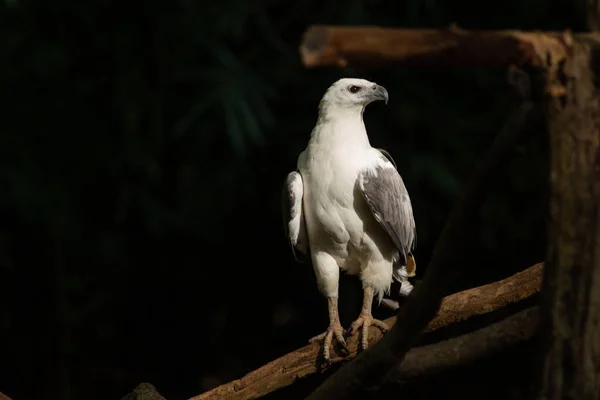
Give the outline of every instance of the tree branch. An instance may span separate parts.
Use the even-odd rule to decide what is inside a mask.
[[[425,331],[430,332],[479,315],[487,314],[511,304],[528,298],[538,293],[542,280],[543,263],[539,263],[525,270],[500,281],[467,290],[447,296],[443,300],[437,316],[430,323]],[[239,400],[254,399],[289,385],[297,380],[324,370],[328,367],[319,368],[319,343],[308,345],[271,362],[239,379],[220,386],[191,399],[196,400],[220,399]],[[355,357],[357,349],[357,334],[347,339],[352,354],[344,358],[336,354],[332,355],[332,365]],[[369,334],[369,346],[373,345],[383,337],[378,329],[371,327]],[[392,317],[384,321],[390,326],[395,323],[397,317]]]
[[[505,162],[506,155],[517,141],[526,117],[533,108],[533,103],[526,99],[507,122],[477,167],[451,213],[434,250],[423,280],[413,291],[400,311],[396,322],[388,334],[374,346],[343,366],[314,391],[308,398],[312,400],[323,399],[331,400],[342,399],[364,398],[371,387],[377,387],[396,364],[401,363],[405,355],[440,308],[442,299],[448,291],[449,285],[466,271],[466,264],[459,258],[465,254],[465,244],[469,242],[470,233],[475,231],[476,214],[472,210],[477,210],[485,197],[485,189],[493,182],[492,173]]]
[[[342,27],[317,25],[309,28],[305,33],[299,50],[304,64],[308,68],[322,66],[344,67],[350,64],[355,64],[388,68],[397,66],[440,67],[506,67],[510,65],[544,67],[549,63],[553,65],[565,59],[572,39],[568,32],[473,31],[467,31],[452,27],[440,30],[424,29],[399,29],[372,27]]]
[[[420,376],[437,373],[472,362],[501,351],[509,347],[532,337],[536,333],[538,325],[539,310],[536,306],[521,311],[502,320],[475,331],[447,340],[424,346],[416,347],[410,350],[401,364],[391,371],[390,378],[394,380],[404,380]]]
[[[5,395],[1,392],[0,393],[0,400],[11,400],[11,398]]]

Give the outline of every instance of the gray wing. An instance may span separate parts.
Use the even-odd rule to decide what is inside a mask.
[[[366,169],[360,172],[358,180],[358,186],[374,217],[389,236],[399,252],[399,258],[398,262],[402,265],[406,265],[408,255],[412,253],[416,239],[416,230],[410,198],[403,181],[394,164],[385,157],[385,153],[378,149],[382,154],[382,163],[378,167]]]
[[[378,151],[385,156],[386,159],[393,164],[394,168],[398,169],[397,168],[397,166],[394,160],[390,154],[390,153],[383,149],[379,148],[377,148]]]
[[[282,205],[284,228],[287,239],[288,238],[295,260],[301,263],[306,262],[310,257],[310,253],[302,202],[303,196],[303,185],[302,178],[299,172],[293,171],[287,175],[282,191]]]

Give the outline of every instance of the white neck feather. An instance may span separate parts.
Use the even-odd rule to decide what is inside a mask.
[[[316,125],[311,134],[310,144],[329,147],[333,150],[340,148],[345,148],[370,147],[370,144],[363,119],[364,106],[360,107],[333,107],[325,105],[321,107]]]

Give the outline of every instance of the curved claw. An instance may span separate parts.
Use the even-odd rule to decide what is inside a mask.
[[[346,353],[350,352],[344,338],[345,332],[338,320],[334,323],[330,324],[328,328],[325,332],[314,337],[309,340],[310,343],[314,343],[322,340],[322,351],[324,360],[328,363],[330,362],[330,348],[334,337],[341,346]]]
[[[353,335],[361,328],[361,339],[360,343],[362,351],[368,348],[368,330],[371,325],[373,325],[380,329],[382,333],[386,333],[390,328],[382,321],[373,318],[371,314],[365,313],[359,316],[351,325],[350,334]]]

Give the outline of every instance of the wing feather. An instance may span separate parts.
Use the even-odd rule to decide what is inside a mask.
[[[293,171],[288,174],[285,180],[282,191],[282,205],[284,229],[287,238],[288,238],[294,257],[298,262],[302,263],[310,258],[310,253],[302,203],[303,195],[303,184],[301,174],[297,171]]]
[[[359,175],[358,186],[374,217],[391,239],[400,254],[398,262],[402,265],[406,265],[408,258],[412,253],[416,239],[416,229],[410,197],[403,181],[394,164],[383,157],[392,158],[387,154],[382,152],[382,163],[376,167],[363,170]]]
[[[379,148],[375,149],[377,150],[394,166],[397,170],[397,166],[394,160],[390,154],[390,153],[383,149]]]

